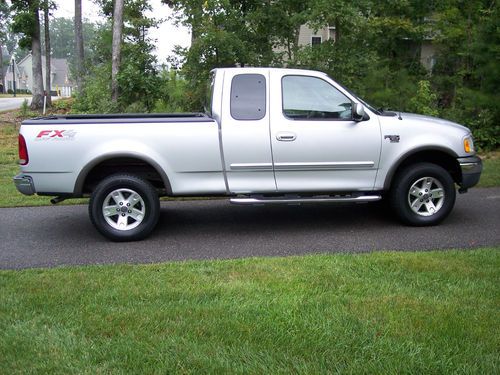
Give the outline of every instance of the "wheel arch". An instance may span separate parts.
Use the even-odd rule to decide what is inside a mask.
[[[116,153],[104,155],[94,159],[85,165],[80,172],[76,180],[73,194],[76,198],[92,191],[92,185],[100,179],[104,178],[109,175],[119,172],[137,174],[154,183],[155,187],[165,189],[167,194],[172,194],[171,184],[166,173],[160,165],[155,161],[147,156],[132,152]]]
[[[459,184],[462,180],[462,173],[457,159],[458,155],[453,150],[442,147],[432,146],[434,147],[422,147],[409,151],[401,156],[398,160],[389,170],[385,178],[384,185],[384,190],[389,190],[395,177],[401,170],[409,165],[421,162],[433,163],[442,167],[449,172],[455,183]]]

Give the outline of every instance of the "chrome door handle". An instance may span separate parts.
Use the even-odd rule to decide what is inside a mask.
[[[294,141],[297,137],[295,133],[289,132],[279,132],[281,133],[277,133],[276,138],[279,141]]]

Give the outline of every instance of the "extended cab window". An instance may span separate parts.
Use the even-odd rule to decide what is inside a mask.
[[[304,76],[291,76],[282,77],[283,112],[286,117],[293,119],[314,119],[337,120],[352,120],[352,101],[330,84],[322,79],[316,77]]]
[[[231,116],[237,120],[260,120],[266,116],[266,81],[264,76],[260,74],[242,74],[234,76],[231,85],[230,108]]]

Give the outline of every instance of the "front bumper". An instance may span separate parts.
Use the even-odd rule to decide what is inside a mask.
[[[19,174],[13,178],[14,183],[16,187],[19,192],[25,195],[32,195],[36,193],[33,181],[31,177],[21,174]]]
[[[462,176],[461,188],[466,189],[475,186],[479,181],[482,170],[482,163],[481,159],[477,156],[472,156],[470,157],[466,157],[457,159],[461,168]]]

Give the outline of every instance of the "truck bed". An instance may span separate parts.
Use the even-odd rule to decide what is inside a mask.
[[[74,124],[89,124],[112,123],[156,123],[187,122],[191,123],[196,122],[211,122],[214,120],[205,114],[201,113],[156,113],[152,114],[81,114],[73,115],[51,116],[38,117],[26,120],[21,123],[24,125],[41,125],[50,123],[55,125]]]

